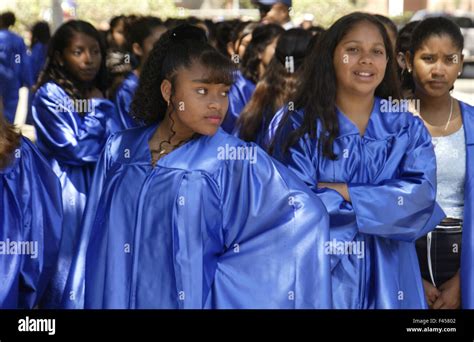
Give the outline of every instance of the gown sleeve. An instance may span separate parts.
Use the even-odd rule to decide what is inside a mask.
[[[60,87],[51,83],[47,83],[37,91],[33,104],[33,116],[38,137],[38,143],[41,150],[45,151],[63,164],[77,166],[96,162],[106,142],[108,135],[118,130],[119,126],[116,118],[113,103],[107,100],[95,98],[91,100],[92,111],[83,118],[68,105],[71,101]]]
[[[229,161],[221,180],[223,201],[222,203],[225,252],[219,257],[213,287],[212,308],[331,308],[330,262],[329,256],[324,253],[324,245],[329,239],[328,216],[322,203],[295,175],[278,162],[274,160],[254,144],[249,144],[256,151],[254,164],[250,160],[240,161]]]
[[[413,142],[405,153],[396,178],[385,180],[375,181],[376,184],[363,184],[353,183],[348,185],[351,202],[347,202],[337,191],[327,188],[317,189],[318,177],[316,167],[319,157],[317,145],[314,139],[310,139],[306,136],[294,144],[286,154],[281,152],[281,143],[290,131],[298,126],[298,115],[294,114],[278,134],[271,131],[270,135],[275,137],[275,157],[280,160],[299,176],[322,200],[330,216],[334,215],[340,224],[350,219],[355,211],[358,230],[363,233],[393,239],[405,241],[414,241],[432,230],[444,217],[443,211],[434,201],[436,193],[436,167],[435,156],[429,135],[419,119],[414,119],[410,129],[410,136]],[[346,230],[344,240],[348,241],[352,239],[353,232]],[[380,176],[386,176],[382,169]]]
[[[436,190],[436,160],[430,136],[420,119],[414,119],[409,131],[409,137],[412,144],[408,147],[400,164],[397,177],[393,179],[383,180],[374,185],[353,183],[348,185],[352,205],[356,213],[357,225],[360,232],[388,238],[411,242],[425,235],[441,221],[444,215],[440,207],[435,204]]]
[[[129,85],[122,84],[122,85],[117,91],[115,98],[115,104],[118,116],[120,121],[121,129],[126,129],[133,128],[138,126],[130,115],[130,107],[135,93],[135,89]]]

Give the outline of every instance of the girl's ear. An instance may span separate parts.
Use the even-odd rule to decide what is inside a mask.
[[[61,55],[57,50],[54,55],[54,58],[57,63],[62,67],[64,66],[64,61]]]
[[[141,46],[137,43],[136,42],[132,44],[132,49],[134,54],[141,57],[142,55],[143,57],[143,50]]]
[[[405,60],[406,68],[409,73],[413,70],[413,66],[411,53],[408,50],[405,54]]]
[[[406,69],[406,60],[405,56],[402,52],[398,52],[397,57],[396,55],[398,66],[402,69]]]
[[[171,102],[170,101],[172,88],[172,85],[170,81],[166,79],[164,79],[161,84],[160,88],[162,96],[167,103]]]

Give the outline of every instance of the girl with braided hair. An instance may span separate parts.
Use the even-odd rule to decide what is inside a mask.
[[[224,132],[220,127],[228,106],[227,94],[233,80],[233,63],[207,43],[204,32],[195,26],[183,25],[165,33],[155,45],[144,67],[132,106],[132,113],[148,125],[119,132],[110,138],[99,162],[86,210],[82,233],[75,255],[63,303],[68,308],[273,308],[330,308],[329,257],[322,252],[329,235],[327,217],[322,203],[304,184],[256,145],[244,142]]]

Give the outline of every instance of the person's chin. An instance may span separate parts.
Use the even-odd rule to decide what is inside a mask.
[[[446,88],[433,88],[429,86],[423,88],[423,93],[431,97],[438,97],[442,96],[448,92],[450,91]]]

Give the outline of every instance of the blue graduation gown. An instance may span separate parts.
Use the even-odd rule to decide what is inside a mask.
[[[31,50],[31,54],[30,58],[31,62],[31,69],[33,82],[36,83],[38,79],[40,73],[45,65],[45,63],[47,55],[47,45],[39,42],[37,42],[32,46]]]
[[[316,139],[302,138],[284,156],[278,146],[290,131],[302,125],[303,111],[294,112],[284,127],[282,134],[275,137],[277,144],[275,155],[299,176],[322,200],[330,214],[330,234],[333,248],[328,250],[331,254],[333,304],[334,308],[380,308],[387,309],[426,308],[424,293],[414,241],[434,228],[444,215],[439,206],[435,205],[436,187],[436,164],[431,139],[421,120],[408,113],[380,113],[380,99],[376,98],[365,134],[361,137],[357,128],[345,115],[338,111],[340,134],[334,141],[334,151],[340,158],[334,161],[322,157],[318,151]],[[332,189],[317,189],[318,182],[339,182],[348,184],[351,203],[345,201],[341,195]],[[342,246],[353,241],[354,251]],[[281,119],[281,113],[275,119]],[[270,127],[277,126],[273,122]]]
[[[11,76],[9,71],[0,61],[0,101],[2,101],[2,103],[1,107],[3,107],[3,99],[5,95],[6,89],[6,85],[11,78]],[[2,114],[3,116],[3,111]]]
[[[61,181],[64,212],[64,223],[58,267],[53,280],[52,288],[48,290],[47,298],[43,304],[47,307],[56,307],[60,302],[70,266],[74,245],[81,221],[95,166],[109,135],[117,130],[119,125],[112,102],[104,99],[91,99],[91,111],[82,117],[76,112],[64,90],[53,82],[48,82],[37,91],[34,98],[32,111],[37,135],[37,146],[49,161],[52,168]]]
[[[126,77],[118,89],[115,95],[114,99],[114,103],[116,107],[116,111],[121,123],[121,129],[127,129],[137,127],[140,125],[130,116],[130,108],[139,80],[135,73],[130,72]]]
[[[3,99],[4,113],[5,118],[11,123],[14,122],[19,96],[18,90],[23,86],[30,87],[33,83],[30,62],[25,45],[22,38],[16,34],[6,29],[2,29],[0,32],[0,64],[5,67],[8,74],[9,81],[5,86]]]
[[[474,127],[474,107],[462,102],[458,102],[460,103],[464,129],[465,133],[466,149],[466,174],[464,202],[463,234],[462,238],[461,255],[461,285],[462,309],[474,309],[474,216]]]
[[[34,308],[41,297],[50,279],[52,271],[55,265],[61,236],[62,212],[61,190],[59,181],[48,165],[30,141],[22,137],[20,146],[14,153],[14,157],[11,164],[6,169],[0,169],[0,240],[2,244],[0,248],[0,309],[29,308]],[[17,254],[13,254],[16,243],[17,248],[21,242],[25,248],[17,249]]]
[[[229,100],[229,104],[226,116],[221,126],[226,132],[230,133],[234,132],[236,122],[240,114],[244,108],[251,98],[256,86],[253,82],[244,77],[240,71],[236,71],[234,75],[234,82],[230,88],[228,96]]]
[[[327,214],[321,201],[292,173],[253,144],[247,144],[220,129],[213,137],[203,136],[191,141],[159,160],[155,168],[152,167],[148,143],[157,125],[119,132],[110,139],[98,164],[86,210],[82,233],[69,277],[64,306],[71,308],[106,308],[331,308],[330,261],[323,249],[324,242],[329,238]],[[219,149],[245,146],[255,148],[256,159],[240,160],[219,159]]]

